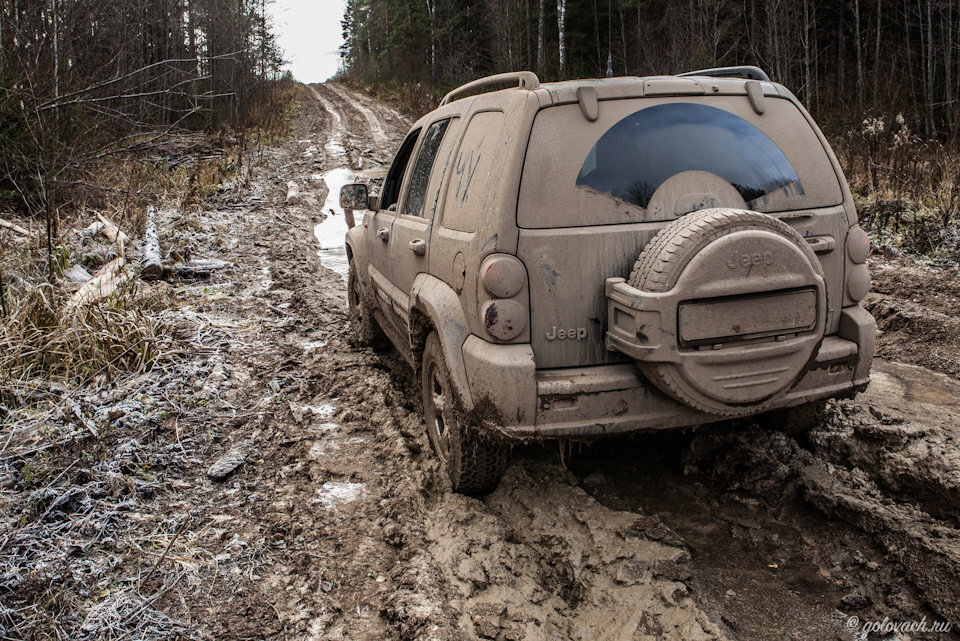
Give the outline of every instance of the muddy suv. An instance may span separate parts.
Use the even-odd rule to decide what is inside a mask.
[[[681,428],[757,413],[786,422],[827,398],[853,393],[867,385],[875,341],[875,321],[859,303],[868,292],[868,236],[860,229],[848,185],[826,140],[798,99],[755,67],[699,71],[677,76],[573,81],[543,84],[530,72],[503,74],[469,83],[446,96],[438,108],[418,121],[401,145],[378,196],[369,196],[364,185],[349,185],[340,193],[344,208],[368,210],[361,223],[347,233],[349,299],[355,340],[368,344],[388,338],[418,373],[428,435],[456,491],[474,493],[492,489],[503,471],[510,442],[531,439],[585,439],[637,431]]]

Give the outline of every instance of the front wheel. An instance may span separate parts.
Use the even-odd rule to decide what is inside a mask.
[[[354,262],[350,261],[349,267],[347,285],[348,304],[350,316],[350,326],[349,340],[352,345],[360,347],[368,346],[379,347],[386,344],[387,338],[375,320],[370,306],[364,297]]]
[[[464,424],[461,413],[455,406],[455,399],[450,377],[436,332],[432,332],[426,341],[421,370],[421,383],[425,423],[430,442],[455,491],[464,494],[480,494],[488,492],[495,488],[506,466],[508,451],[506,446],[483,439],[476,429]]]

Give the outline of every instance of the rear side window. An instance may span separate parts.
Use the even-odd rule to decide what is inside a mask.
[[[475,232],[484,206],[491,195],[496,195],[497,183],[500,175],[498,163],[502,149],[501,138],[504,116],[502,112],[479,112],[471,118],[456,155],[444,203],[442,225],[446,228],[464,232]]]
[[[450,121],[446,119],[430,125],[426,133],[414,166],[410,181],[410,185],[404,213],[411,216],[422,217],[426,195],[427,187],[434,162]]]
[[[722,177],[738,191],[751,209],[763,208],[770,196],[779,190],[792,194],[803,195],[803,187],[797,172],[777,145],[756,127],[734,114],[706,105],[686,103],[670,103],[639,110],[619,121],[604,133],[588,153],[576,180],[577,186],[586,186],[625,202],[645,208],[658,187],[671,177],[685,171],[706,171]]]
[[[660,186],[669,191],[670,177],[704,171],[733,186],[751,210],[773,212],[829,207],[843,203],[843,194],[838,176],[823,144],[801,111],[788,99],[767,96],[765,114],[756,114],[745,96],[686,97],[682,103],[673,98],[642,98],[601,101],[599,118],[594,122],[585,120],[577,104],[546,107],[537,114],[529,139],[518,200],[518,226],[526,228],[548,228],[631,223],[668,220],[682,214],[648,206]]]

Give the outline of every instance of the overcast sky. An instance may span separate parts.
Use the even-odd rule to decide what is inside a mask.
[[[272,11],[274,25],[284,57],[288,62],[285,68],[291,70],[296,79],[303,82],[323,82],[336,73],[339,63],[338,49],[342,41],[341,26],[346,0],[273,0]]]

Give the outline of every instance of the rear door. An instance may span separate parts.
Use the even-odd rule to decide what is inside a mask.
[[[518,200],[519,257],[527,267],[530,286],[532,342],[538,369],[593,365],[628,360],[623,354],[605,350],[607,311],[604,284],[607,277],[628,277],[641,251],[666,224],[692,211],[712,207],[746,208],[779,217],[809,238],[832,237],[840,248],[848,226],[839,180],[822,144],[798,108],[788,99],[767,96],[765,114],[756,113],[745,96],[650,98],[603,101],[597,121],[588,123],[576,104],[544,108],[538,113],[530,136]],[[842,251],[820,256],[828,286],[828,313],[837,319],[842,297]]]

